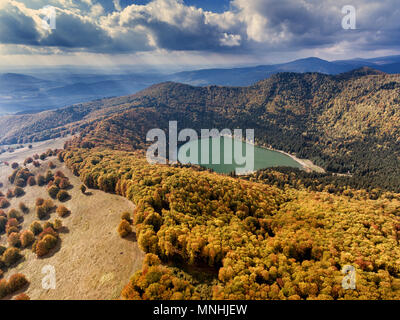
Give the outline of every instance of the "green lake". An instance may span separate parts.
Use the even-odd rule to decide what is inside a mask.
[[[193,140],[186,143],[179,148],[178,158],[181,163],[187,163],[198,164],[204,167],[212,169],[216,172],[221,173],[228,173],[240,169],[240,168],[247,173],[248,169],[242,169],[252,167],[256,170],[279,166],[285,166],[297,168],[302,168],[301,164],[297,162],[290,157],[280,152],[275,151],[255,146],[243,141],[236,140],[230,137],[215,137],[206,139]],[[251,154],[254,154],[254,162],[252,157],[247,157],[246,150]],[[250,151],[254,147],[254,152]]]

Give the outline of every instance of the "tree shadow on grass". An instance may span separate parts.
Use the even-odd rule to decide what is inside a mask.
[[[52,214],[56,212],[57,206],[55,205],[54,204],[52,208],[51,206],[51,209],[47,212],[45,212],[47,213],[40,218],[38,217],[37,216],[38,220],[42,221],[46,221],[50,220]]]
[[[58,231],[59,233],[66,234],[70,232],[69,228],[66,226],[61,227]]]
[[[64,188],[63,190],[64,190],[68,191],[73,189],[74,187],[74,185],[70,184],[69,183],[68,187]]]
[[[62,203],[64,203],[72,199],[71,195],[68,194],[68,195],[65,199],[61,199],[63,200],[57,199]]]
[[[131,233],[127,236],[123,238],[123,239],[133,242],[137,242],[137,237],[136,232],[133,232]]]
[[[71,211],[69,209],[68,212],[62,216],[57,216],[60,218],[64,219],[70,216],[71,215]]]

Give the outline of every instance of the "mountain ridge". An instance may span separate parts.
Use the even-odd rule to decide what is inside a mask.
[[[192,128],[198,131],[203,128],[255,128],[255,144],[291,153],[302,159],[308,159],[329,172],[353,175],[354,188],[379,188],[400,191],[400,148],[398,133],[400,129],[400,75],[391,75],[366,67],[351,72],[337,75],[329,75],[318,73],[278,73],[269,78],[247,87],[215,86],[198,87],[169,81],[152,86],[133,95],[98,100],[61,109],[30,115],[0,117],[0,143],[21,143],[59,137],[81,132],[83,136],[80,143],[101,145],[111,149],[129,150],[144,149],[146,133],[153,128],[168,130],[168,121],[178,121],[178,129]]]
[[[0,114],[25,113],[35,113],[39,110],[55,109],[77,103],[110,97],[133,94],[153,84],[165,81],[171,81],[200,86],[214,85],[233,86],[248,86],[279,72],[317,72],[335,75],[361,67],[368,66],[391,74],[400,73],[400,59],[397,55],[372,59],[357,59],[329,61],[315,57],[311,57],[278,64],[262,65],[245,67],[204,69],[178,72],[170,74],[156,73],[132,73],[124,70],[124,73],[98,74],[73,73],[77,70],[62,69],[58,72],[48,73],[42,72],[22,74],[20,81],[2,81],[0,77]],[[36,82],[31,80],[32,75],[39,78]],[[14,73],[14,77],[19,74]]]
[[[144,138],[148,129],[159,128],[168,131],[168,121],[178,121],[178,129],[191,128],[200,132],[200,128],[255,128],[255,141],[257,145],[269,147],[294,154],[299,158],[308,159],[329,172],[344,174],[350,173],[353,177],[352,184],[358,188],[378,188],[400,190],[400,153],[398,133],[400,129],[400,102],[399,95],[400,75],[389,75],[367,68],[362,68],[351,73],[332,76],[318,73],[279,73],[254,85],[247,87],[222,87],[218,86],[198,87],[170,82],[160,83],[129,97],[129,101],[127,109],[101,121],[97,121],[83,130],[81,143],[95,141],[94,145],[100,145],[106,148],[124,150],[143,149],[146,145]]]

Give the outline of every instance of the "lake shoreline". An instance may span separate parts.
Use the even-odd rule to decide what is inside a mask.
[[[262,149],[278,152],[283,154],[289,157],[293,160],[300,164],[305,171],[310,172],[314,171],[315,172],[322,173],[326,173],[326,172],[323,168],[316,165],[310,160],[308,159],[301,159],[297,157],[296,156],[282,150],[275,149],[271,147],[269,147],[258,145],[254,142],[249,141],[243,138],[240,141],[254,145],[255,147],[264,148]],[[232,135],[222,135],[220,136],[229,137],[233,139],[235,139],[236,138]]]
[[[325,173],[324,169],[314,164],[311,160],[305,159],[301,159],[290,153],[280,150],[275,149],[271,147],[259,145],[252,141],[250,141],[244,138],[239,139],[230,134],[221,134],[216,136],[206,137],[210,139],[215,138],[227,138],[251,145],[259,149],[267,151],[274,152],[281,154],[290,159],[297,164],[298,168],[307,172],[312,172]],[[281,165],[273,165],[265,166],[265,168],[256,169],[252,172],[243,172],[239,174],[242,176],[249,175],[256,171],[275,167],[284,166],[288,166],[283,164]],[[200,138],[196,140],[201,140],[205,138]],[[292,165],[288,165],[290,167]]]
[[[290,157],[291,158],[295,161],[299,163],[307,172],[307,169],[313,171],[321,173],[325,173],[326,171],[322,168],[316,165],[310,160],[306,159],[302,159],[298,158],[295,156],[284,151],[275,149],[273,148],[267,148],[259,146],[258,147],[273,151],[279,152]]]

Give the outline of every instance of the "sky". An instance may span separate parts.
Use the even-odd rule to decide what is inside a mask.
[[[396,54],[400,54],[400,4],[398,0],[150,0],[0,0],[0,68],[12,66],[31,67],[72,65],[81,66],[110,67],[118,65],[145,66],[156,68],[182,69],[221,66],[237,66],[276,63],[312,56],[329,60],[348,59],[358,57],[366,58]],[[352,5],[355,10],[355,29],[343,29],[342,20],[348,16],[348,11],[342,12],[344,5]],[[47,28],[43,21],[47,13],[45,6],[51,6],[55,13],[55,29]]]

